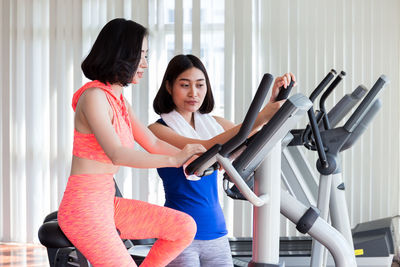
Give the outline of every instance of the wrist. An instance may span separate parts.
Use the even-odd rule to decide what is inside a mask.
[[[262,117],[261,122],[262,120],[261,124],[263,125],[269,121],[270,117],[270,115],[269,108],[267,108],[263,110],[261,116],[262,114],[261,119]]]
[[[166,158],[168,167],[176,167],[177,163],[177,161],[176,156],[171,156],[167,155],[165,156]]]

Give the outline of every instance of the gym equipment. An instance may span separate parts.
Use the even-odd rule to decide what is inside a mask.
[[[287,99],[293,87],[294,83],[294,82],[292,79],[291,81],[287,87],[288,88],[280,87],[280,90],[276,99],[276,101],[281,101],[279,100]]]
[[[312,131],[315,138],[305,146],[318,151],[319,157],[317,164],[318,168],[321,173],[321,177],[319,205],[323,216],[328,219],[326,214],[328,209],[326,203],[331,195],[331,211],[332,224],[351,241],[351,235],[343,189],[342,184],[337,182],[341,180],[339,164],[337,160],[338,153],[348,148],[353,144],[366,128],[366,127],[378,110],[380,106],[380,99],[372,103],[376,95],[385,84],[387,80],[385,76],[381,76],[360,105],[343,127],[330,130],[329,120],[324,121],[323,125],[328,129],[319,134],[319,128],[316,122],[312,109],[308,112]],[[358,258],[357,262],[363,266],[390,266],[392,255],[371,258],[374,255],[369,255],[363,254],[364,258]],[[389,244],[392,239],[390,231],[394,227],[386,227],[386,231],[377,239],[376,233],[367,242],[363,233],[363,247],[369,247],[364,243],[368,243],[371,248],[379,246],[382,244]],[[326,85],[334,77],[331,71],[309,98],[313,101]],[[314,252],[312,266],[323,266],[322,256],[317,256],[319,252]],[[293,265],[286,261],[287,266],[303,266],[300,262],[298,258],[287,258],[292,260]],[[327,96],[332,90],[328,89],[321,101],[320,105],[322,107]],[[310,130],[307,130],[300,136],[303,140]],[[335,182],[332,186],[332,193],[329,192],[332,178]],[[376,229],[369,224],[370,227],[363,227],[376,232]],[[323,118],[325,110],[321,108],[323,111],[319,118]],[[236,194],[235,198],[244,199]],[[381,249],[387,253],[389,249]],[[329,144],[322,147],[321,144]],[[355,231],[356,235],[361,232]],[[308,261],[304,266],[309,265]],[[313,250],[318,250],[318,246]],[[244,266],[244,264],[236,266]],[[336,119],[341,116],[336,116]],[[334,82],[339,80],[337,78]],[[369,231],[362,231],[365,233]],[[251,184],[251,180],[248,184]],[[382,242],[376,242],[377,240]],[[352,242],[347,243],[352,244]]]
[[[279,204],[281,208],[281,213],[295,223],[301,232],[308,233],[326,246],[332,254],[337,266],[356,266],[353,250],[342,235],[325,221],[319,217],[318,212],[315,208],[308,208],[284,191],[280,193],[280,168],[276,168],[276,161],[280,161],[280,148],[280,141],[289,131],[306,111],[310,109],[313,104],[305,97],[299,94],[290,97],[271,120],[256,134],[246,142],[243,152],[231,163],[228,158],[230,153],[238,151],[240,147],[229,145],[230,141],[211,152],[205,157],[201,156],[189,166],[190,174],[202,175],[209,166],[216,166],[217,161],[225,170],[227,175],[224,180],[224,188],[232,181],[243,196],[253,204],[254,208],[253,233],[253,252],[252,259],[248,266],[281,266],[279,262]],[[246,182],[249,177],[254,177],[254,193],[248,186]],[[273,158],[271,151],[276,152]],[[224,151],[220,153],[222,146]]]
[[[219,167],[216,161],[216,153],[218,153],[225,156],[231,153],[234,149],[238,147],[245,141],[251,130],[253,126],[259,111],[272,84],[273,80],[273,75],[266,73],[268,74],[264,74],[256,93],[254,97],[246,114],[240,129],[238,133],[224,144],[217,144],[212,147],[186,167],[185,171],[187,175],[205,176],[211,173],[219,168]]]
[[[275,163],[269,155],[264,161],[265,156],[271,151],[279,150],[280,145],[273,145],[276,140],[285,136],[280,131],[286,120],[283,114],[288,109],[284,105],[271,121],[258,133],[238,147],[233,146],[219,145],[208,151],[206,157],[201,157],[188,166],[187,173],[201,176],[211,165],[214,169],[219,167],[215,162],[219,163],[225,169],[227,174],[224,182],[224,186],[228,194],[236,190],[241,196],[245,196],[255,206],[253,222],[254,241],[250,250],[248,241],[241,239],[237,239],[231,242],[232,251],[235,256],[233,260],[236,266],[280,266],[284,261],[287,266],[308,266],[310,261],[309,254],[304,256],[305,260],[295,257],[278,258],[279,236],[279,229],[274,228],[280,223],[272,218],[278,218],[275,207],[277,203],[279,188],[276,183],[270,181],[271,172],[265,177],[264,173],[276,169],[276,156],[280,153],[275,153]],[[284,190],[280,196],[281,213],[293,221],[303,233],[309,232],[309,234],[325,244],[332,253],[334,262],[330,259],[329,266],[356,266],[353,249],[345,238],[318,216],[318,210],[314,208],[308,209]],[[377,92],[383,87],[384,83],[378,80],[377,84],[349,120],[343,128],[347,141],[343,143],[342,150],[353,144],[377,111],[377,104],[370,104]],[[335,107],[337,111],[332,110],[329,116],[331,125],[335,126],[342,116],[348,112],[365,93],[365,88],[359,87],[349,96],[342,99]],[[389,266],[380,259],[365,257],[364,259],[358,258],[357,262],[367,266]],[[307,238],[297,238],[294,245],[289,237],[280,242],[286,247],[292,248],[305,243],[309,244],[308,251],[312,250]],[[247,247],[247,251],[254,251],[251,262],[246,252],[235,250],[236,245],[242,243]],[[317,87],[319,93],[313,95],[314,99],[329,82],[333,77],[334,71]],[[321,166],[329,167],[330,159],[322,149],[320,153],[325,160],[318,160]],[[317,123],[312,109],[309,114],[314,131],[323,127]],[[375,227],[365,227],[361,231],[357,231],[358,235],[362,236]],[[231,164],[227,158],[233,154],[238,154],[243,153]],[[326,134],[315,135],[321,139],[314,143],[321,144]],[[230,188],[226,184],[231,180],[235,182],[236,187]],[[217,151],[224,147],[224,157]],[[256,194],[247,188],[248,184],[252,186]],[[393,231],[393,227],[388,227],[385,232]],[[384,237],[382,242],[391,238]],[[293,255],[289,250],[286,255]],[[307,222],[310,217],[312,222]],[[289,127],[282,132],[288,131]],[[311,143],[310,147],[316,146]],[[382,80],[386,81],[383,75]]]
[[[318,195],[318,184],[314,172],[299,146],[304,144],[300,141],[303,130],[291,130],[289,134],[282,140],[282,171],[281,176],[282,184],[288,192],[306,206],[316,206]],[[302,257],[306,258],[311,256],[311,243],[312,241],[310,236],[296,236],[292,237],[280,237],[280,257],[298,257]],[[345,95],[331,110],[328,114],[329,119],[333,127],[360,101],[367,91],[363,86],[359,86],[350,94]],[[247,266],[245,259],[251,257],[252,253],[252,239],[248,237],[230,238],[231,249],[235,266]],[[234,187],[232,191],[228,190],[227,195],[236,199],[244,199]],[[332,75],[336,73],[336,70],[331,70]],[[252,180],[249,185],[253,188]],[[289,142],[292,145],[288,146]],[[320,128],[322,129],[320,121]]]
[[[387,81],[386,76],[381,76],[370,91],[363,102],[357,110],[343,127],[331,130],[329,124],[324,123],[325,131],[321,133],[322,138],[331,166],[335,166],[336,170],[323,173],[320,169],[321,175],[318,198],[318,207],[324,212],[324,216],[327,220],[329,211],[332,219],[332,224],[342,233],[346,236],[350,244],[353,244],[353,238],[355,250],[358,255],[357,262],[360,266],[391,266],[394,250],[391,218],[385,219],[385,226],[378,222],[383,220],[380,220],[359,224],[353,231],[353,237],[351,232],[345,199],[344,190],[344,185],[342,181],[340,163],[338,160],[338,153],[352,146],[365,129],[379,109],[381,105],[380,100],[372,101],[377,94]],[[326,255],[320,244],[316,243],[313,246],[311,266],[326,266]],[[325,99],[321,98],[320,109],[323,110],[321,107]],[[354,126],[354,120],[359,121],[358,126]],[[335,125],[338,120],[334,121]],[[307,146],[312,147],[309,143]],[[361,230],[368,229],[368,231]],[[338,118],[342,116],[336,116]]]
[[[290,134],[287,136],[282,144],[282,182],[288,191],[305,205],[316,205],[317,199],[318,186],[317,179],[314,174],[313,170],[308,162],[299,146],[303,146],[301,139],[302,130],[292,130]],[[368,90],[363,86],[358,86],[351,94],[347,94],[327,113],[331,126],[335,127],[365,95]],[[323,130],[322,124],[320,122],[320,130]]]

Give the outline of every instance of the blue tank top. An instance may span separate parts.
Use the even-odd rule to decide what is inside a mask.
[[[195,239],[200,240],[209,240],[218,238],[227,234],[225,219],[219,201],[218,197],[217,170],[210,175],[202,177],[200,180],[196,181],[187,180],[184,174],[182,166],[179,168],[158,168],[157,171],[163,182],[166,200],[164,206],[184,212],[193,217],[197,225],[197,231]],[[161,119],[156,122],[166,125]]]

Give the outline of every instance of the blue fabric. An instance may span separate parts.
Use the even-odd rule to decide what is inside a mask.
[[[197,231],[195,239],[200,240],[209,240],[221,237],[227,234],[225,219],[218,198],[217,170],[210,175],[202,177],[200,180],[196,181],[187,180],[184,174],[182,166],[181,168],[158,168],[157,171],[163,182],[166,200],[165,206],[184,212],[192,216],[197,225]],[[157,121],[165,125],[162,120]]]

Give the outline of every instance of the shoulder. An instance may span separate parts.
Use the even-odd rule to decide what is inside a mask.
[[[90,87],[92,88],[87,88],[82,94],[81,98],[88,98],[93,99],[91,98],[98,99],[105,99],[106,97],[106,95],[103,89],[96,87]]]
[[[157,120],[156,123],[163,125],[167,127],[168,127],[167,123],[161,118]]]
[[[93,87],[85,90],[80,97],[78,102],[77,104],[77,108],[83,110],[83,111],[94,110],[98,110],[100,106],[101,107],[105,107],[109,108],[109,104],[105,93],[103,89],[95,87]]]
[[[234,127],[235,125],[234,123],[222,117],[217,116],[213,116],[214,119],[222,126],[225,131],[230,129]]]
[[[155,122],[149,125],[148,124],[148,128],[153,132],[162,131],[169,129],[170,129],[162,119],[160,119]]]

